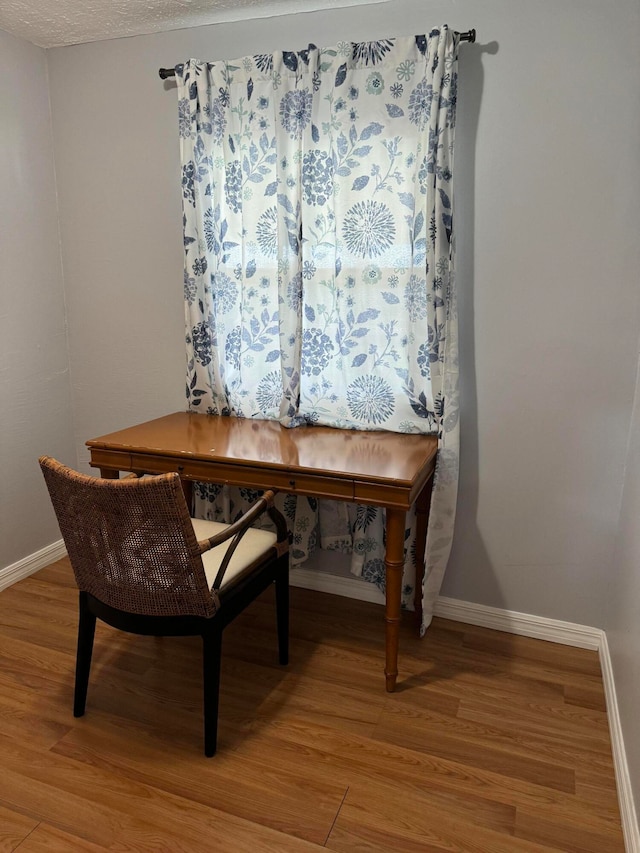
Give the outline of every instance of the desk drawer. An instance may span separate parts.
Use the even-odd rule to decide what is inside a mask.
[[[354,484],[351,480],[319,475],[311,475],[297,472],[289,475],[286,490],[292,494],[310,495],[321,498],[354,501]]]
[[[128,458],[130,470],[152,473],[161,473],[177,471],[183,479],[219,483],[264,489],[273,488],[283,492],[352,501],[354,496],[354,486],[352,480],[276,469],[267,467],[237,465],[224,462],[210,463],[199,460],[141,454],[133,454]]]
[[[289,472],[251,466],[244,466],[220,462],[207,462],[181,457],[150,456],[145,454],[131,454],[131,469],[148,473],[161,473],[177,471],[183,479],[211,482],[264,489],[271,487],[284,491],[288,489],[290,479]]]
[[[90,460],[90,465],[93,467],[117,471],[131,471],[131,455],[126,452],[101,450],[102,449],[91,449]]]

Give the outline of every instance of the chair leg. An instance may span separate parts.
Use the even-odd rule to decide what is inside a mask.
[[[204,704],[204,751],[206,757],[211,757],[215,754],[217,746],[217,736],[221,658],[222,628],[216,625],[202,634],[203,648],[203,682]]]
[[[278,569],[275,582],[277,624],[279,655],[279,663],[282,665],[288,665],[289,647],[289,573],[288,554],[280,558],[283,567]]]
[[[81,591],[79,595],[79,615],[74,696],[74,717],[80,717],[84,715],[85,709],[96,623],[96,616],[89,610],[86,593]]]

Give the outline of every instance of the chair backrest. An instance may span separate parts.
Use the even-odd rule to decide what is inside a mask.
[[[209,590],[197,542],[178,475],[173,473],[141,478],[114,480],[86,476],[62,465],[50,457],[40,457],[40,463],[79,589],[87,592],[109,606],[131,613],[154,616],[191,615],[209,617],[217,611],[217,599]]]

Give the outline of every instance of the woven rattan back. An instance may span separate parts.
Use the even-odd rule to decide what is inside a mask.
[[[216,612],[217,599],[209,591],[197,542],[178,475],[174,473],[136,479],[112,480],[86,476],[64,466],[49,457],[41,457],[40,463],[79,589],[87,592],[109,606],[131,613],[154,616],[192,615],[209,617]]]

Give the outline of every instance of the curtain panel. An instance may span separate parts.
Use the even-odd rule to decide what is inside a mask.
[[[187,355],[187,401],[191,410],[240,417],[275,419],[290,428],[313,422],[339,428],[439,434],[439,449],[427,543],[423,627],[428,625],[450,551],[457,489],[458,439],[457,323],[453,269],[452,168],[456,96],[458,36],[445,26],[415,38],[396,38],[250,56],[234,61],[189,61],[178,69],[185,265],[184,282]],[[352,571],[384,587],[384,517],[380,509],[281,497],[294,534],[293,565],[303,562],[317,545],[352,552]],[[201,514],[230,521],[254,495],[203,484],[196,489]],[[413,560],[415,517],[408,514],[403,602],[411,602],[415,575]]]

